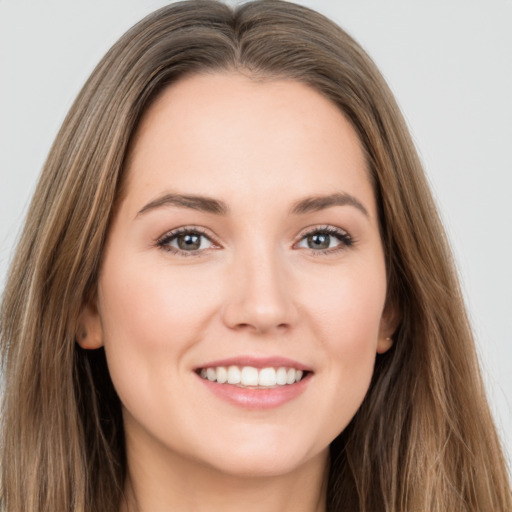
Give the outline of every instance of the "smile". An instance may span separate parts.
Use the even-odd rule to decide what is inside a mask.
[[[277,356],[263,357],[247,355],[240,355],[235,357],[203,363],[194,370],[198,380],[208,392],[236,407],[248,410],[263,410],[283,406],[287,403],[293,401],[303,394],[312,384],[314,373],[313,368],[299,361],[285,357]]]
[[[299,382],[305,377],[308,372],[291,367],[272,367],[258,368],[250,366],[243,366],[231,365],[229,366],[221,366],[202,368],[197,372],[203,379],[221,384],[229,384],[244,388],[259,389],[265,389],[291,385]]]

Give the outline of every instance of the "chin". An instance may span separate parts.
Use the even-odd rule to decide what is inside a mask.
[[[308,459],[295,456],[288,457],[280,453],[260,454],[256,456],[245,457],[234,455],[227,460],[217,460],[211,467],[219,472],[233,477],[246,478],[259,478],[278,477],[293,473],[307,463]]]
[[[290,439],[290,434],[285,438],[272,438],[261,434],[250,442],[245,441],[244,443],[235,440],[223,449],[219,444],[212,450],[208,450],[208,459],[207,464],[221,473],[239,477],[263,478],[280,476],[292,473],[300,468],[316,457],[321,457],[327,459],[328,445],[323,448],[317,446],[307,448],[307,443],[299,443],[297,439]]]

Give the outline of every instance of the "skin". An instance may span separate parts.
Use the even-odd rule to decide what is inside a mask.
[[[369,387],[376,354],[390,348],[394,314],[385,310],[386,276],[375,199],[357,134],[336,106],[308,86],[289,80],[255,80],[235,72],[189,76],[165,90],[144,115],[130,150],[122,198],[111,226],[103,258],[96,299],[84,307],[80,320],[88,335],[79,342],[89,348],[105,347],[109,370],[123,406],[128,462],[127,497],[140,511],[171,510],[190,511],[325,511],[325,485],[329,443],[344,429],[359,407]],[[246,410],[214,396],[194,371],[208,362],[239,355],[289,357],[314,370],[303,393],[281,406],[264,410]],[[146,205],[168,193],[203,195],[223,201],[231,212],[221,215],[176,205],[164,205],[141,212]],[[183,254],[157,244],[171,230],[185,226],[199,228],[206,234],[199,249]],[[330,195],[334,193],[350,194],[359,204],[336,205],[305,213],[289,213],[294,204],[305,197]],[[328,226],[341,232],[345,238],[326,235],[328,252],[321,252],[305,235]],[[178,248],[176,237],[169,244]]]

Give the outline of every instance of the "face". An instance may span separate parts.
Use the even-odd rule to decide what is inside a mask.
[[[376,353],[389,349],[392,327],[383,312],[386,294],[386,276],[374,195],[359,142],[350,124],[332,103],[307,86],[293,81],[257,81],[237,74],[223,73],[189,77],[166,89],[146,113],[131,147],[123,196],[111,226],[102,263],[96,300],[81,313],[90,349],[104,344],[111,376],[122,403],[128,447],[131,451],[186,461],[229,474],[262,475],[289,473],[327,454],[328,444],[343,430],[359,408],[370,384]]]

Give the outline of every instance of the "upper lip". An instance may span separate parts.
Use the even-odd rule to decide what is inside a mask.
[[[278,368],[283,367],[292,368],[304,371],[312,372],[312,368],[295,360],[285,357],[278,356],[270,357],[248,356],[239,356],[211,361],[197,367],[197,369],[216,367],[225,366],[223,367],[233,366],[237,366],[241,367],[248,366],[260,369],[270,367]]]

